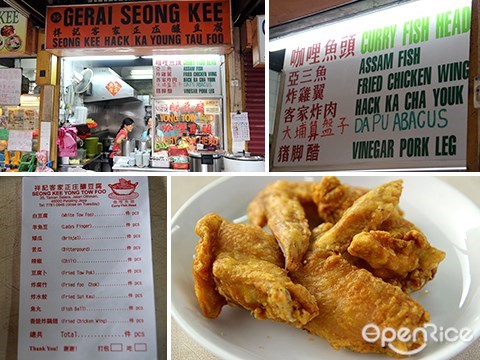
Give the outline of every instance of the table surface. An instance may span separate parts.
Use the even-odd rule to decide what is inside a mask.
[[[180,327],[172,317],[171,322],[171,358],[175,360],[210,360],[219,359],[199,344],[193,339]],[[171,212],[173,216],[186,201],[200,189],[214,181],[218,177],[210,176],[201,176],[191,177],[171,176]],[[463,193],[480,207],[480,175],[460,176],[439,176],[437,177],[446,182]],[[455,360],[476,360],[480,358],[480,339],[478,339],[460,354],[453,358]]]
[[[22,214],[22,176],[6,176],[0,178],[0,299],[0,359],[13,360],[17,358],[18,325],[20,274],[20,248],[21,232]],[[167,181],[166,177],[149,177],[149,190],[152,242],[154,287],[155,291],[155,305],[158,359],[167,359],[167,353],[167,267]]]

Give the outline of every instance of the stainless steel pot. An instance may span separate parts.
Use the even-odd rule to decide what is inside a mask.
[[[240,153],[238,154],[224,154],[224,172],[265,172],[265,159],[261,156],[251,156],[247,154]]]
[[[122,156],[128,156],[130,153],[135,151],[135,140],[125,139],[122,142]]]
[[[110,152],[112,148],[114,140],[114,138],[109,136],[103,138],[102,142],[103,146],[103,152]]]
[[[200,152],[189,152],[190,162],[190,171],[195,172],[221,172],[223,167],[222,154],[217,153],[213,152]]]

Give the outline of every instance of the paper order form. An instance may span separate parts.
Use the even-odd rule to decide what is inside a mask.
[[[23,210],[21,250],[20,305],[18,355],[19,360],[89,359],[157,359],[149,200],[147,177],[127,177],[44,176],[40,177],[24,177],[23,182]]]

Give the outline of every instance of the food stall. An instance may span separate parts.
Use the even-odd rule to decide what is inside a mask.
[[[218,159],[218,172],[222,168],[221,159],[226,143],[228,97],[226,70],[227,56],[233,49],[230,0],[202,1],[137,2],[47,7],[46,48],[50,53],[62,57],[62,78],[60,86],[59,128],[76,128],[79,155],[58,158],[60,169],[83,168],[84,162],[91,160],[102,163],[99,171],[105,171],[109,148],[124,118],[128,117],[134,120],[135,126],[120,157],[115,156],[112,171],[190,171],[195,156]],[[147,120],[152,117],[155,135],[148,141],[141,141],[142,133],[147,130]],[[98,150],[94,152],[83,151],[87,138],[97,138]],[[145,85],[139,86],[137,75],[150,82],[150,92]]]

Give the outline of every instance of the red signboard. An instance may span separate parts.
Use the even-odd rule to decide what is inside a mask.
[[[47,8],[46,43],[46,48],[50,50],[61,49],[90,48],[147,47],[218,46],[232,45],[230,0],[218,0],[196,1],[144,2],[136,2],[71,6],[53,6]]]

